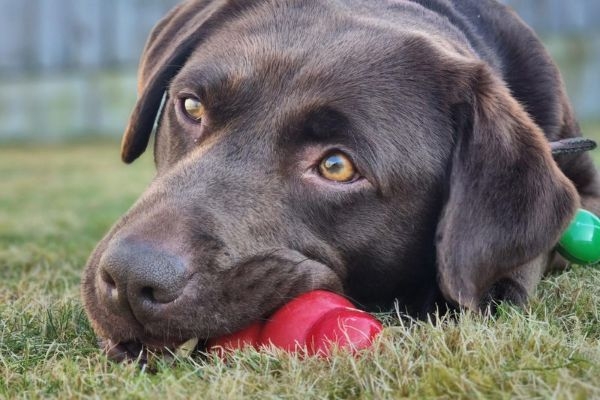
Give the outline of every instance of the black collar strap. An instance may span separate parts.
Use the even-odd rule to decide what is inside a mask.
[[[597,145],[596,142],[590,139],[584,138],[572,138],[564,139],[557,141],[550,142],[550,147],[553,155],[573,154],[588,151],[595,149]]]

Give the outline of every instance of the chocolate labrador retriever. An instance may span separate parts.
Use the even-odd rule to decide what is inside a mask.
[[[600,213],[600,178],[587,154],[552,156],[547,141],[581,135],[556,67],[533,32],[511,10],[491,0],[189,0],[176,7],[154,29],[145,48],[139,74],[139,97],[123,139],[122,159],[129,164],[144,152],[156,122],[154,150],[157,174],[147,190],[98,245],[88,261],[81,287],[86,311],[111,358],[121,359],[136,355],[141,344],[156,348],[174,346],[190,338],[208,338],[234,331],[268,315],[297,294],[319,288],[342,293],[365,309],[388,307],[396,300],[408,314],[422,316],[445,304],[481,311],[498,300],[523,304],[551,262],[554,245],[579,205]]]

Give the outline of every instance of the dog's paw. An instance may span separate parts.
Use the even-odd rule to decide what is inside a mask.
[[[492,286],[483,297],[480,303],[480,310],[489,310],[492,315],[496,313],[499,304],[503,302],[518,306],[523,306],[527,303],[529,296],[525,287],[512,279],[508,278],[503,278],[496,282]]]

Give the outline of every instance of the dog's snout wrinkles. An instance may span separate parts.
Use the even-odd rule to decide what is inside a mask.
[[[100,261],[99,270],[97,278],[101,297],[108,307],[115,312],[122,314],[133,312],[137,319],[142,321],[158,311],[166,305],[175,301],[182,293],[187,281],[185,262],[179,257],[151,244],[142,242],[121,240],[111,244]]]

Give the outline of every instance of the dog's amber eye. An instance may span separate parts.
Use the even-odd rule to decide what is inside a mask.
[[[348,182],[355,178],[356,170],[351,160],[344,154],[340,152],[335,152],[325,157],[319,164],[319,172],[326,179],[339,182]]]
[[[201,102],[197,99],[189,97],[183,100],[183,107],[186,114],[192,119],[196,121],[200,121],[204,115],[205,109]]]

